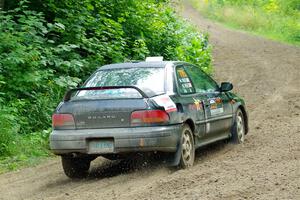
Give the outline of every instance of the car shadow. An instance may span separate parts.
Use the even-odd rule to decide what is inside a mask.
[[[57,179],[53,182],[49,182],[46,186],[46,188],[59,187],[63,185],[74,184],[80,184],[84,182],[96,181],[101,180],[107,178],[116,177],[125,174],[125,175],[137,172],[151,172],[164,167],[169,169],[169,173],[176,173],[179,169],[175,167],[169,167],[164,155],[158,154],[139,154],[130,158],[131,159],[111,161],[105,158],[99,157],[93,161],[88,175],[85,179],[68,179],[62,172],[62,178],[57,180]],[[222,155],[229,151],[231,151],[234,145],[227,144],[223,141],[222,141],[199,148],[196,150],[194,167],[196,167],[214,158],[214,157]]]
[[[164,164],[161,160],[156,158],[156,156],[151,155],[139,154],[141,155],[134,156],[129,159],[111,161],[102,157],[98,157],[91,163],[91,167],[88,174],[86,178],[77,178],[71,179],[67,177],[62,171],[60,173],[61,175],[59,179],[54,179],[49,181],[46,185],[41,188],[39,188],[40,190],[60,187],[68,185],[72,185],[74,187],[79,184],[96,181],[112,177],[116,177],[123,174],[130,174],[141,170],[142,171],[150,170],[151,171],[156,169]]]
[[[166,161],[166,154],[138,154],[133,156],[129,159],[111,161],[102,157],[99,157],[92,162],[90,170],[87,177],[83,179],[70,179],[66,177],[63,173],[61,178],[49,183],[44,187],[48,188],[46,189],[59,187],[67,185],[73,185],[74,187],[79,184],[97,181],[108,178],[115,177],[122,175],[127,175],[132,174],[138,172],[145,172],[150,173],[160,168],[168,168],[170,174],[176,173],[179,169],[175,167],[169,167]],[[234,145],[227,144],[222,141],[199,148],[196,150],[194,167],[196,167],[214,158],[214,157],[222,155],[234,148]]]
[[[98,179],[102,179],[117,176],[123,174],[128,174],[142,170],[154,170],[159,167],[164,166],[166,166],[166,164],[158,155],[150,154],[138,154],[128,159],[112,161],[102,158],[98,159],[98,158],[94,161],[93,162],[90,170],[88,175],[86,179],[89,180]]]
[[[169,167],[171,174],[179,169],[175,167],[170,167],[169,166],[165,154],[139,154],[129,159],[123,160],[110,161],[106,159],[102,158],[97,158],[92,165],[89,174],[86,179],[89,180],[98,179],[102,179],[117,176],[123,174],[128,174],[139,171],[148,170],[154,170],[161,167]],[[212,157],[216,154],[223,153],[229,151],[232,147],[224,141],[220,141],[197,149],[195,156],[195,165],[200,164],[206,160]]]
[[[196,150],[195,158],[195,162],[194,165],[200,164],[218,155],[222,154],[222,155],[231,150],[235,147],[231,144],[226,141],[219,141],[202,147],[201,147]]]

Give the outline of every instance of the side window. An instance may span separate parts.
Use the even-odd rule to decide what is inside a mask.
[[[219,88],[217,83],[211,78],[201,70],[199,68],[192,66],[187,66],[185,68],[188,74],[191,78],[197,93],[202,93],[213,92],[218,91]]]
[[[183,66],[178,66],[176,69],[176,73],[178,85],[178,89],[180,94],[190,94],[195,93],[195,90],[192,83],[185,70]]]

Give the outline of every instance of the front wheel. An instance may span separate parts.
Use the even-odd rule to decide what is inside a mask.
[[[62,164],[64,171],[65,174],[70,178],[84,178],[87,174],[90,167],[90,165],[91,159],[85,158],[74,158],[66,156],[62,156]]]
[[[231,142],[235,144],[240,144],[244,142],[245,138],[245,124],[243,112],[239,109],[238,109],[236,113],[235,120],[234,124],[233,125],[231,133],[232,137],[231,138]]]
[[[193,166],[194,161],[195,157],[195,150],[193,133],[188,125],[184,125],[182,131],[180,145],[181,153],[179,167],[183,168],[187,168]]]

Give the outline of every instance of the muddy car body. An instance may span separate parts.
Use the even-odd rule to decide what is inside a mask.
[[[189,63],[176,61],[154,61],[148,62],[125,63],[106,65],[98,69],[85,83],[82,87],[68,91],[63,101],[59,105],[53,115],[53,130],[50,136],[50,148],[56,154],[62,156],[62,162],[66,175],[72,178],[82,176],[86,173],[92,160],[98,156],[113,158],[135,152],[169,152],[172,158],[172,165],[178,165],[184,168],[193,165],[195,148],[217,141],[229,139],[235,143],[240,143],[244,141],[244,137],[248,130],[247,114],[244,101],[236,95],[230,92],[232,88],[232,83],[222,83],[220,87],[216,82],[197,67]]]

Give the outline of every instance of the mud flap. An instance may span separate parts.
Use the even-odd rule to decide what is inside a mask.
[[[176,152],[174,154],[173,153],[171,157],[170,155],[166,161],[168,166],[173,167],[178,166],[180,162],[181,154],[181,148],[182,148],[180,144],[179,142]]]
[[[181,145],[181,133],[179,138],[178,136],[177,148],[176,152],[171,154],[167,159],[166,162],[168,166],[173,167],[179,166],[181,157],[182,146]],[[181,127],[180,134],[182,131],[183,124]]]

